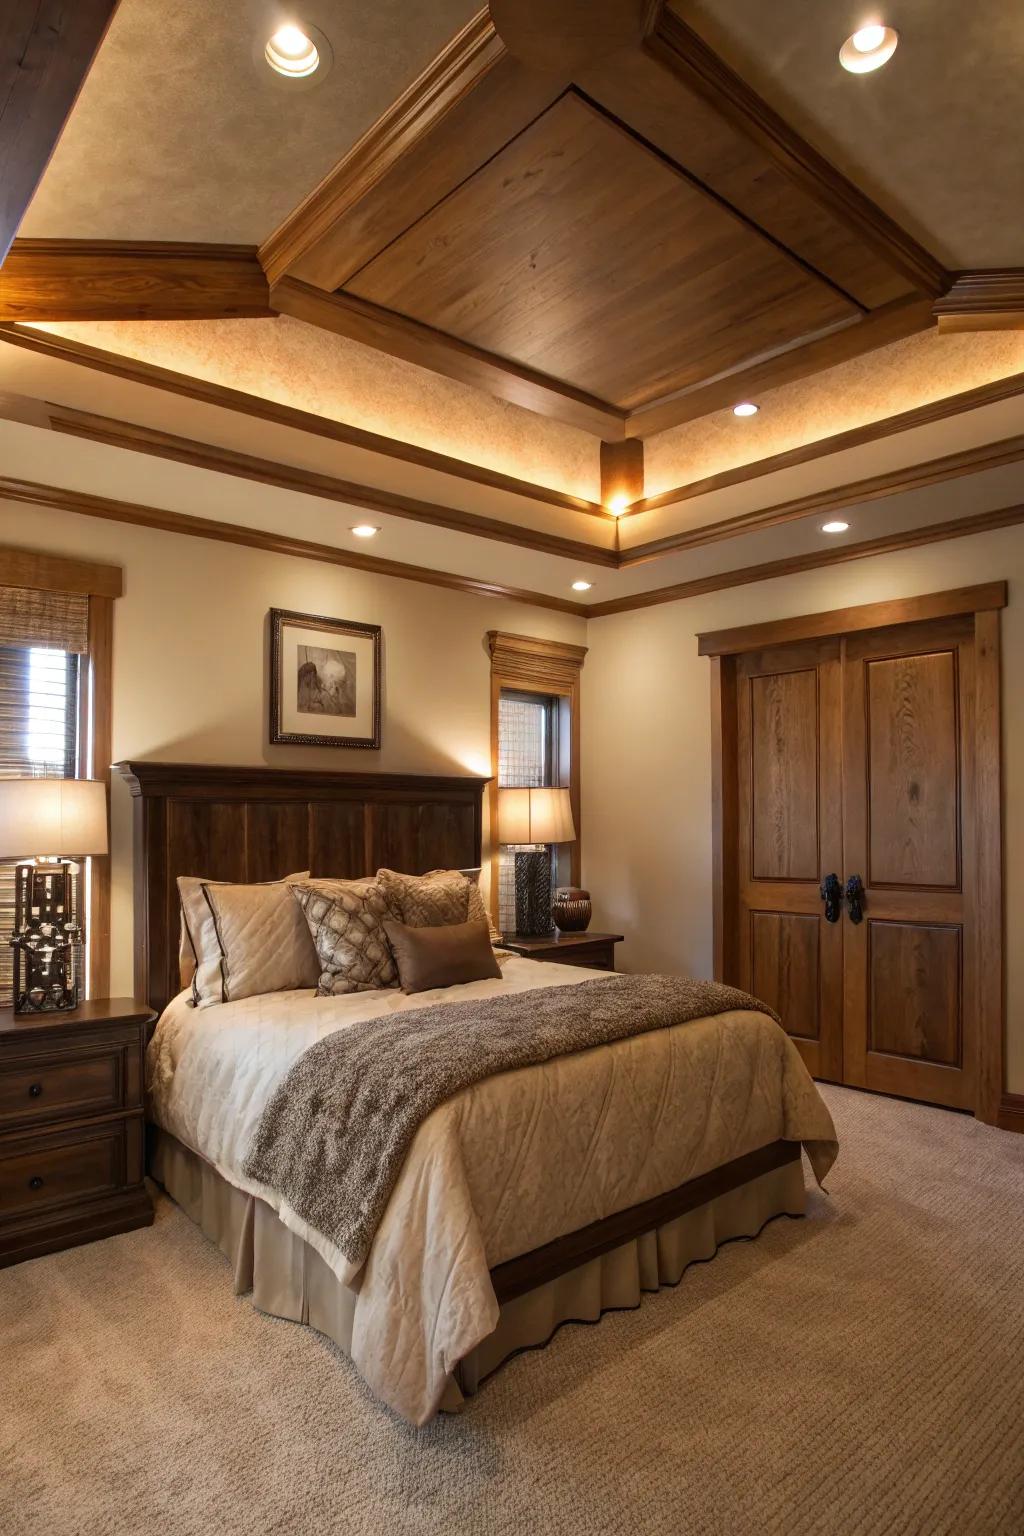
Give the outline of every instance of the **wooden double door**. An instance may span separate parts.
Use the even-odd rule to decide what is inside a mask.
[[[958,1108],[977,1108],[979,1045],[977,996],[981,958],[976,855],[975,615],[961,615],[754,650],[734,657],[735,801],[735,968],[739,984],[775,1007],[814,1076]]]

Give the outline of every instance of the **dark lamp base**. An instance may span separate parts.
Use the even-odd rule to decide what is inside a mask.
[[[548,937],[554,933],[551,904],[551,877],[549,852],[544,850],[515,853],[515,911],[517,936]]]

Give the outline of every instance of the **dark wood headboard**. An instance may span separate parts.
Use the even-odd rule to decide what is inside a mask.
[[[318,772],[135,761],[116,764],[134,795],[134,946],[136,995],[160,1011],[179,990],[178,963],[179,911],[175,881],[180,874],[232,881],[266,881],[308,867],[315,876],[360,877],[385,866],[414,874],[441,867],[467,868],[481,864],[483,778]]]

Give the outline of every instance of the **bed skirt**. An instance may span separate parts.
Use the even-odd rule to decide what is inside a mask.
[[[711,1259],[720,1244],[739,1237],[754,1238],[768,1221],[777,1215],[803,1216],[805,1203],[802,1159],[796,1158],[502,1305],[497,1329],[462,1361],[448,1383],[440,1408],[456,1412],[490,1374],[517,1351],[545,1345],[563,1322],[596,1322],[603,1311],[639,1307],[642,1293],[677,1283],[690,1263]],[[254,1305],[263,1312],[309,1326],[328,1336],[346,1356],[350,1355],[355,1295],[305,1241],[290,1231],[266,1203],[228,1183],[211,1165],[166,1132],[151,1126],[150,1173],[166,1192],[220,1249],[233,1267],[236,1295],[251,1291]]]

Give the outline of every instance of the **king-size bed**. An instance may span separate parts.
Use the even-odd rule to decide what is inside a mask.
[[[272,881],[283,911],[392,870],[398,881],[439,871],[458,894],[459,872],[480,865],[482,779],[307,773],[135,763],[119,765],[135,797],[136,987],[160,1013],[147,1061],[151,1174],[230,1259],[236,1286],[266,1312],[314,1326],[340,1345],[377,1396],[415,1425],[460,1404],[509,1354],[546,1342],[562,1322],[632,1305],[731,1238],[755,1236],[772,1217],[804,1212],[803,1146],[820,1180],[837,1154],[831,1118],[788,1037],[769,1013],[738,993],[680,979],[618,977],[501,954],[482,978],[414,991],[368,981],[327,996],[308,986],[248,990],[227,974],[227,882],[245,892]],[[180,877],[200,877],[222,955],[210,997],[182,985]]]

